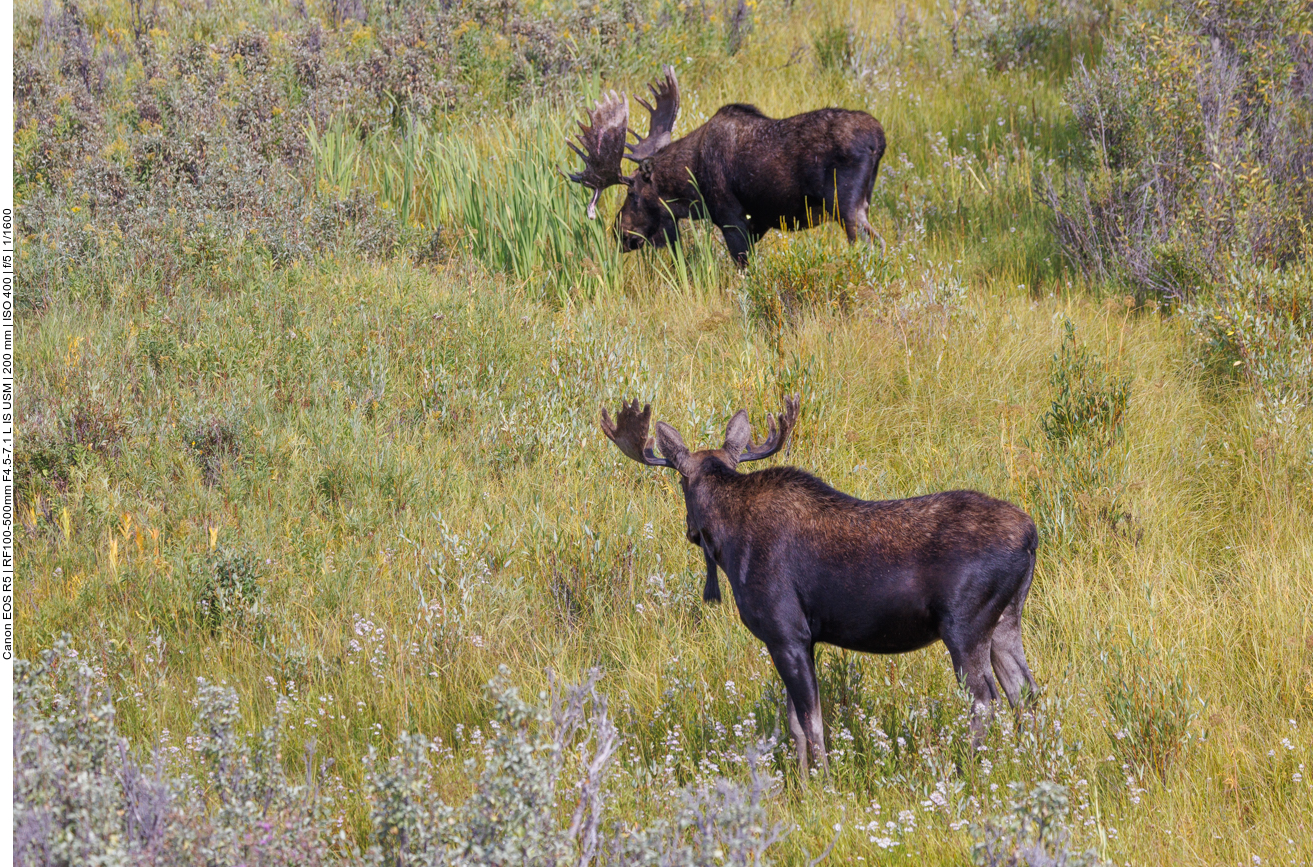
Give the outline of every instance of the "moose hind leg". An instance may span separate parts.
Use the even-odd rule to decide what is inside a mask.
[[[1028,691],[1031,696],[1038,694],[1038,687],[1027,665],[1022,644],[1020,621],[1022,599],[1019,597],[1012,602],[1004,612],[993,634],[991,649],[993,669],[1010,704],[1015,707],[1024,699],[1023,690]]]

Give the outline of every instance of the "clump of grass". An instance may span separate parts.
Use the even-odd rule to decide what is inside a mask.
[[[813,33],[811,41],[817,64],[825,71],[843,71],[852,63],[855,49],[855,35],[852,27],[849,23],[840,21],[829,21]]]
[[[466,230],[471,249],[486,265],[533,286],[536,295],[560,300],[580,289],[584,297],[614,292],[620,276],[619,247],[605,221],[585,219],[578,187],[562,179],[557,168],[570,160],[566,130],[553,119],[538,117],[521,124],[504,124],[490,132],[489,145],[481,146],[468,138],[436,138],[419,168],[429,189],[441,192],[441,215]]]

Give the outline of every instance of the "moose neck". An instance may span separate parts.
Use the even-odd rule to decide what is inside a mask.
[[[739,589],[741,573],[741,560],[751,543],[746,506],[747,502],[738,490],[746,477],[718,458],[704,463],[695,479],[690,482],[686,505],[712,556],[717,564],[726,574],[737,593]]]
[[[699,173],[698,156],[700,152],[699,144],[704,127],[700,127],[692,133],[668,145],[652,158],[652,178],[661,199],[669,205],[677,219],[691,217],[698,218],[705,209],[693,206],[701,199],[697,184]]]

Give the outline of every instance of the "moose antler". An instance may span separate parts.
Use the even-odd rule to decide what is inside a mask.
[[[650,114],[649,135],[645,138],[630,130],[637,141],[633,145],[626,144],[627,153],[625,158],[638,162],[652,156],[669,144],[674,124],[678,114],[680,97],[678,85],[673,67],[667,64],[663,69],[666,76],[659,86],[650,83],[649,88],[656,102],[655,108],[641,97],[634,97]]]
[[[614,424],[604,407],[601,412],[601,428],[604,434],[629,458],[645,465],[675,468],[675,464],[670,460],[656,455],[652,447],[653,440],[648,436],[651,413],[650,404],[644,406],[640,413],[636,399],[629,403],[623,402]]]
[[[581,149],[573,140],[566,143],[585,161],[584,171],[567,175],[569,179],[594,190],[593,195],[587,207],[588,218],[596,218],[596,207],[601,190],[613,185],[628,183],[629,179],[621,174],[621,162],[624,155],[625,139],[628,126],[628,103],[626,97],[612,90],[601,99],[594,110],[588,113],[589,126],[579,123]]]
[[[766,458],[778,452],[787,441],[795,426],[798,417],[800,397],[796,395],[785,399],[785,411],[776,417],[767,414],[768,436],[762,444],[749,444],[739,459],[739,463]],[[778,418],[778,428],[775,422]]]

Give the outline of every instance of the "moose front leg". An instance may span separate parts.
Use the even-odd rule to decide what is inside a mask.
[[[748,256],[757,240],[753,236],[745,220],[738,223],[732,223],[720,225],[728,250],[736,265],[741,269],[747,266]]]
[[[811,647],[804,645],[793,645],[786,647],[769,649],[772,659],[785,687],[788,700],[788,715],[790,730],[795,742],[801,774],[807,778],[810,758],[824,770],[828,772],[828,759],[825,747],[818,686]]]
[[[711,213],[712,220],[722,231],[729,253],[739,268],[746,268],[748,255],[757,242],[764,233],[755,228],[750,217],[735,198],[720,203]]]

